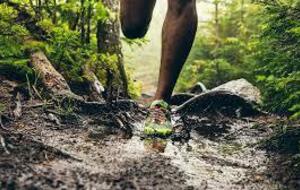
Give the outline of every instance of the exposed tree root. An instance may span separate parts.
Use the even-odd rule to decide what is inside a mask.
[[[39,51],[39,52],[32,53],[31,57],[31,61],[30,63],[33,68],[40,78],[43,84],[47,90],[50,94],[57,97],[61,96],[64,97],[68,97],[80,100],[83,100],[82,97],[75,95],[71,90],[67,82],[61,74],[57,72],[55,68],[52,65],[46,56],[43,52]]]

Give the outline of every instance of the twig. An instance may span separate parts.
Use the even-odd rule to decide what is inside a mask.
[[[204,113],[211,108],[213,103],[210,103],[203,111]]]
[[[22,107],[29,108],[36,108],[46,106],[50,106],[55,104],[53,103],[37,103],[39,104],[29,105],[25,105]]]
[[[16,107],[14,111],[13,112],[14,115],[16,119],[17,117],[17,119],[21,117],[22,113],[22,107],[20,95],[21,94],[17,93],[16,100],[17,100],[16,103]]]
[[[40,100],[44,100],[43,99],[41,95],[36,88],[34,84],[32,87],[32,89],[33,89],[35,93],[38,97]]]
[[[29,94],[29,95],[32,100],[33,96],[31,88],[30,80],[27,74],[26,75],[26,82]]]
[[[53,122],[55,122],[55,124],[58,124],[56,125],[61,126],[60,120],[53,114],[51,113],[49,114],[48,115],[48,119]]]
[[[126,118],[132,122],[135,122],[135,118],[134,120],[131,115],[127,112],[124,113],[124,114]]]
[[[115,120],[117,124],[118,124],[120,128],[124,128],[125,126],[123,122],[122,122],[120,118],[116,117]]]
[[[3,148],[6,153],[6,154],[10,154],[10,153],[7,148],[6,145],[4,137],[1,135],[0,136],[0,141]]]

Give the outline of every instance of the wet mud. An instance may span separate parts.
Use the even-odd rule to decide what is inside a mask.
[[[112,108],[104,105],[90,104],[95,109],[86,109],[86,105],[66,106],[70,109],[61,109],[52,104],[40,106],[43,101],[22,99],[22,116],[18,118],[12,118],[11,113],[15,106],[14,95],[7,97],[3,92],[0,96],[1,101],[5,103],[5,108],[2,114],[3,125],[0,129],[0,189],[229,189],[281,189],[285,187],[272,174],[269,169],[273,162],[267,150],[261,148],[260,143],[273,132],[268,126],[276,120],[274,116],[258,115],[247,117],[241,117],[219,114],[211,112],[207,115],[192,113],[186,113],[184,117],[174,114],[174,122],[178,124],[176,136],[166,139],[143,137],[142,132],[142,124],[146,114],[145,108],[133,102],[116,102]]]

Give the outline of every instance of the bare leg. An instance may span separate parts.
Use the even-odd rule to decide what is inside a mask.
[[[139,38],[143,37],[146,33],[148,29],[149,24],[151,20],[154,7],[155,6],[156,0],[121,0],[121,10],[120,17],[122,28],[122,30],[125,36],[129,38]]]
[[[162,52],[161,65],[158,86],[155,96],[155,99],[158,100],[162,99],[168,102],[171,96],[175,85],[182,68],[186,60],[192,46],[197,28],[197,16],[196,5],[195,0],[168,0],[168,10],[166,18],[164,24],[162,38]]]

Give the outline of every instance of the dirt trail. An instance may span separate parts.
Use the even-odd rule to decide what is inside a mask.
[[[232,133],[226,135],[230,140],[223,138],[218,138],[210,140],[195,132],[188,143],[174,143],[169,140],[153,140],[141,139],[138,135],[128,139],[124,139],[114,136],[105,139],[97,138],[97,134],[91,135],[91,131],[81,126],[68,129],[53,129],[49,126],[36,129],[32,125],[24,126],[19,131],[23,133],[26,131],[27,135],[40,142],[42,146],[54,147],[58,151],[57,155],[61,152],[70,156],[52,156],[49,158],[48,154],[52,154],[53,150],[43,151],[43,155],[36,156],[33,152],[32,159],[38,159],[38,163],[28,163],[31,171],[20,171],[21,175],[13,179],[16,187],[20,185],[24,188],[35,187],[44,189],[55,188],[100,189],[109,189],[113,188],[126,189],[150,189],[154,188],[173,189],[188,189],[192,188],[199,189],[278,189],[278,184],[269,178],[267,169],[269,160],[265,151],[253,147],[257,141],[267,135],[267,131],[252,128],[255,123],[244,121],[236,121],[236,127]],[[6,175],[7,179],[12,177],[11,173],[14,169]]]
[[[272,131],[267,127],[275,118],[268,116],[263,116],[236,118],[227,117],[217,126],[212,123],[203,124],[203,116],[198,126],[194,124],[188,132],[190,139],[179,142],[168,139],[148,139],[142,136],[141,127],[145,114],[144,109],[131,102],[126,106],[118,104],[109,111],[101,112],[97,111],[88,113],[84,111],[75,114],[63,115],[56,113],[52,109],[39,106],[33,106],[39,102],[23,101],[22,117],[16,120],[4,119],[5,130],[0,130],[1,143],[0,150],[0,187],[6,189],[268,189],[279,189],[283,186],[278,182],[273,180],[269,170],[272,164],[268,154],[265,150],[259,147],[259,142],[269,136]],[[121,118],[125,116],[134,123],[131,127],[120,125]],[[10,108],[14,107],[13,99],[1,96],[1,100]],[[120,120],[116,119],[115,115],[119,115]],[[195,121],[199,121],[199,117],[197,117]]]

